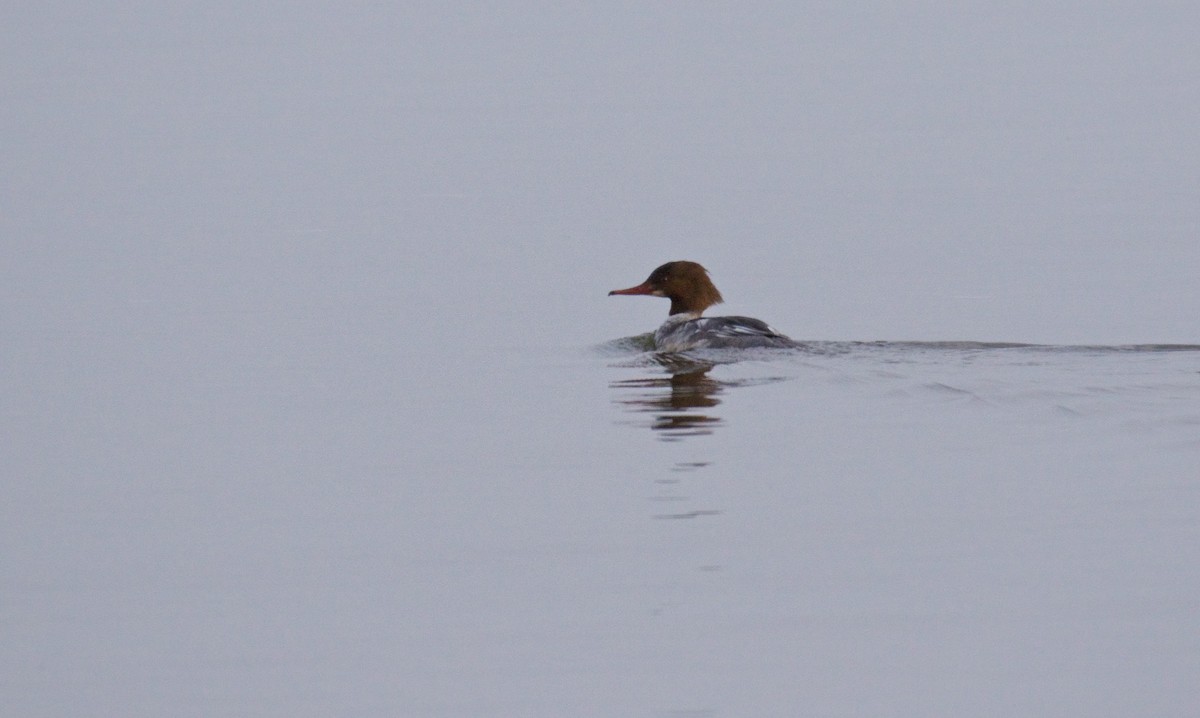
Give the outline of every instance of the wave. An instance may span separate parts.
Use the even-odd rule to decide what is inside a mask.
[[[777,356],[790,353],[831,355],[868,351],[911,352],[992,352],[1021,351],[1101,354],[1108,353],[1131,354],[1152,354],[1176,352],[1200,352],[1200,344],[1147,343],[1141,344],[1044,344],[1017,342],[949,340],[856,341],[802,340],[795,349],[770,348],[766,350],[769,355]],[[661,357],[673,355],[669,353],[654,352],[653,335],[648,333],[608,341],[595,347],[597,351],[609,355],[654,354]],[[763,349],[722,349],[714,355],[712,349],[682,353],[688,356],[703,356],[707,359],[717,359],[719,364],[740,358],[764,358]]]

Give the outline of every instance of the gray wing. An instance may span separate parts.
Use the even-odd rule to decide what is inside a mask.
[[[714,348],[729,347],[747,348],[752,347],[793,347],[798,346],[797,342],[780,333],[763,321],[751,317],[730,316],[705,318],[696,320],[700,327],[711,340],[704,343]]]

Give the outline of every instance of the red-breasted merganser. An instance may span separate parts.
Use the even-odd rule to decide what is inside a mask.
[[[700,314],[711,305],[724,302],[722,296],[709,278],[707,270],[699,264],[691,261],[672,261],[657,267],[642,284],[626,289],[610,291],[609,295],[647,295],[670,298],[671,302],[669,317],[654,334],[655,349],[664,352],[678,352],[692,349],[709,348],[794,347],[799,346],[795,341],[779,333],[761,320],[738,316],[702,318]]]

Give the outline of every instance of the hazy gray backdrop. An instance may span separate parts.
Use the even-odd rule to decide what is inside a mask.
[[[662,312],[603,303],[603,290],[630,284],[665,259],[692,258],[710,265],[735,308],[769,307],[774,321],[799,336],[824,339],[938,338],[1075,342],[1189,342],[1197,339],[1200,194],[1199,11],[1187,3],[1031,3],[992,9],[947,3],[626,4],[422,4],[41,3],[6,11],[3,31],[4,231],[10,247],[3,285],[5,320],[23,326],[70,318],[113,316],[148,327],[218,310],[321,315],[340,302],[389,319],[415,342],[445,341],[447,319],[459,330],[588,343],[627,330],[632,310],[648,323]]]
[[[673,258],[708,265],[733,312],[760,316],[797,339],[1010,341],[1102,345],[1200,342],[1200,7],[1193,3],[224,3],[33,2],[0,11],[0,358],[0,709],[7,715],[1039,715],[1166,715],[1196,699],[1197,385],[1194,354],[1055,359],[894,354],[719,366],[700,391],[716,434],[659,442],[637,412],[679,411],[682,393],[653,363],[596,345],[653,329],[667,312],[660,300],[604,297]],[[662,487],[699,501],[664,510]],[[757,570],[769,556],[787,581]]]

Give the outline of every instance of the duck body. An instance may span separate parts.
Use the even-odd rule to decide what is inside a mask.
[[[694,349],[750,348],[765,347],[792,348],[798,346],[795,341],[777,331],[762,320],[740,316],[703,317],[686,315],[676,315],[667,319],[654,333],[655,346],[658,351],[669,352],[679,352]]]
[[[710,306],[722,302],[723,298],[711,281],[705,268],[698,263],[687,261],[673,261],[656,268],[643,284],[626,289],[610,291],[609,295],[645,295],[669,298],[672,302],[669,317],[654,333],[655,349],[664,352],[680,352],[692,349],[751,348],[765,347],[792,348],[800,345],[759,319],[739,316],[703,317],[702,313]]]

